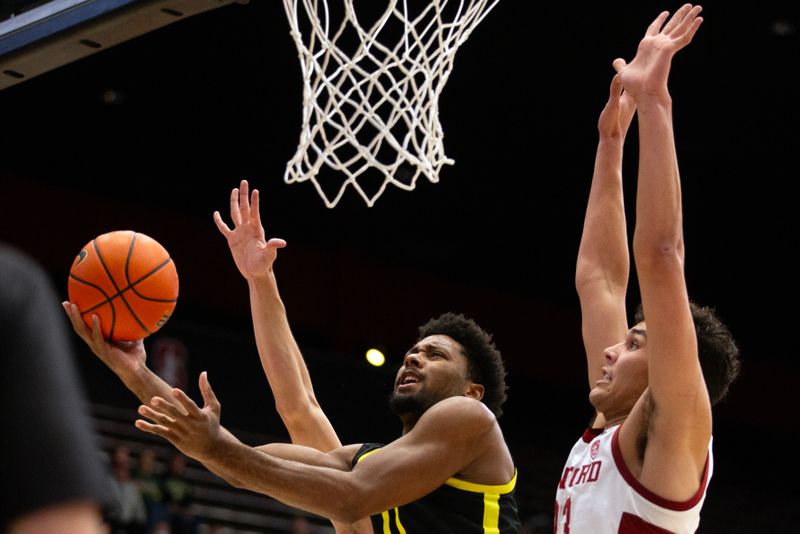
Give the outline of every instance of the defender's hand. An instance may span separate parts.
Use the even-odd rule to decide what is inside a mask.
[[[239,188],[234,188],[231,193],[230,200],[230,207],[231,217],[234,227],[233,231],[223,220],[219,212],[214,212],[214,220],[218,228],[227,241],[237,267],[243,276],[248,279],[266,276],[271,270],[274,262],[277,257],[277,249],[285,247],[287,243],[281,239],[266,239],[264,230],[260,217],[260,202],[258,190],[253,190],[251,199],[249,193],[249,188],[247,180],[242,180]]]

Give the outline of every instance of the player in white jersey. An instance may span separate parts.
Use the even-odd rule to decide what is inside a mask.
[[[641,484],[625,463],[620,449],[618,432],[622,426],[616,425],[607,429],[587,429],[570,453],[560,480],[557,492],[557,515],[560,519],[557,532],[572,533],[612,533],[616,534],[663,533],[693,533],[698,527],[700,510],[706,497],[706,490],[713,468],[710,442],[708,449],[708,461],[695,494],[685,501],[673,501],[661,497]]]
[[[576,269],[576,284],[582,308],[582,332],[587,355],[590,400],[597,413],[592,425],[574,447],[566,462],[556,495],[555,532],[565,534],[694,533],[714,463],[711,454],[712,405],[723,396],[738,372],[738,350],[728,331],[710,310],[689,301],[685,282],[680,183],[672,123],[672,105],[667,83],[672,57],[691,41],[702,21],[699,7],[685,4],[671,17],[663,11],[648,28],[631,63],[619,58],[612,63],[616,71],[608,101],[598,121],[599,139],[593,178]],[[625,304],[630,266],[621,177],[623,142],[634,113],[638,115],[639,143],[639,166],[633,250],[642,302],[633,327],[629,329]]]

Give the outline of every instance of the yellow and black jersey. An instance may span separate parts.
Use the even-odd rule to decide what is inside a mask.
[[[518,532],[520,524],[515,496],[516,474],[509,483],[502,485],[485,485],[468,482],[454,478],[448,479],[445,484],[418,500],[370,517],[376,534],[434,534],[438,533],[479,534],[509,534]],[[352,460],[354,466],[364,457],[380,449],[382,444],[363,444]]]

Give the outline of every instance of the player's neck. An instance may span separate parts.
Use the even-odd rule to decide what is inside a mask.
[[[622,424],[627,418],[629,414],[625,413],[626,414],[621,414],[613,416],[605,420],[603,427],[606,429]]]

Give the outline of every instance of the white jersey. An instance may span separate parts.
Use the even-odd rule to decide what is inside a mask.
[[[555,534],[690,534],[695,532],[699,524],[699,514],[706,495],[706,489],[713,470],[713,460],[710,442],[707,462],[701,483],[697,492],[690,500],[683,502],[670,501],[657,496],[639,483],[624,463],[618,441],[618,433],[621,425],[605,429],[588,429],[571,451],[565,466],[556,495],[555,520]]]

